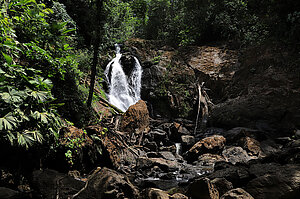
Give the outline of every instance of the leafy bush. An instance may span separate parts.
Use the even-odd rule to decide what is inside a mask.
[[[48,16],[54,12],[50,9],[46,8],[45,4],[38,3],[34,0],[19,0],[6,1],[2,4],[0,16],[0,49],[1,53],[0,66],[0,133],[0,139],[10,141],[10,143],[26,147],[27,148],[36,143],[49,142],[57,137],[61,122],[56,110],[59,105],[54,103],[55,100],[51,92],[54,83],[49,79],[63,78],[66,71],[71,72],[77,67],[68,51],[71,49],[65,39],[70,32],[65,26],[66,23],[57,22],[49,23]]]

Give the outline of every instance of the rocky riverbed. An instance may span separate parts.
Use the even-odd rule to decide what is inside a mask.
[[[1,169],[0,198],[91,198],[106,199],[110,198],[181,199],[253,198],[257,199],[272,198],[297,198],[300,194],[300,168],[299,93],[299,71],[293,69],[293,64],[298,63],[292,51],[286,47],[277,45],[258,47],[241,52],[226,46],[216,46],[192,47],[176,50],[154,42],[135,39],[127,42],[127,51],[139,58],[144,68],[142,99],[121,115],[111,115],[100,124],[86,127],[82,129],[71,126],[62,129],[60,137],[62,147],[55,153],[42,158],[37,151],[12,151],[9,156],[0,157],[6,163]],[[212,102],[209,106],[209,115],[204,125],[200,125],[195,129],[198,101],[197,85],[204,81],[205,89]],[[81,149],[74,158],[73,167],[68,167],[68,162],[64,161],[65,146],[69,146],[68,137],[84,139]],[[130,55],[125,53],[123,63],[130,62]],[[4,150],[10,147],[2,146]]]

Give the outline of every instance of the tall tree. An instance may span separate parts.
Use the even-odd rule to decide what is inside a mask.
[[[101,32],[103,29],[105,18],[103,14],[103,9],[102,11],[104,0],[94,0],[90,1],[82,0],[58,0],[65,5],[68,13],[76,23],[78,28],[79,33],[84,37],[86,45],[92,46],[93,50],[93,60],[91,68],[91,78],[90,85],[89,94],[87,102],[88,107],[91,107],[92,100],[93,94],[98,61],[99,48],[101,40]]]

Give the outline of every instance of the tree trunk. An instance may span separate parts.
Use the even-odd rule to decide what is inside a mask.
[[[96,39],[93,51],[94,51],[93,56],[93,60],[91,70],[91,78],[90,83],[89,94],[87,102],[87,106],[90,107],[91,107],[92,101],[94,90],[95,81],[97,68],[98,63],[98,59],[99,47],[100,40],[101,39],[97,38]]]
[[[93,36],[94,37],[93,60],[93,61],[91,69],[91,81],[90,83],[89,94],[87,102],[87,106],[90,107],[91,107],[93,97],[95,81],[97,68],[98,62],[98,58],[100,42],[100,31],[102,27],[101,26],[101,21],[96,19],[100,19],[101,18],[101,14],[103,2],[103,0],[96,0],[96,16],[95,21],[99,22],[98,23],[96,27],[96,30]]]

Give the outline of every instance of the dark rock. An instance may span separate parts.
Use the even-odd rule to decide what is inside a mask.
[[[215,186],[214,186],[208,178],[199,178],[201,179],[197,179],[188,186],[188,191],[187,189],[186,195],[194,199],[218,199],[219,197],[219,193]]]
[[[290,147],[297,148],[295,147],[300,147],[300,139],[296,140],[295,140],[291,142],[290,142],[288,146]]]
[[[141,168],[140,169],[144,168],[148,168],[152,167],[157,166],[163,170],[164,171],[175,171],[179,169],[179,164],[175,161],[168,160],[161,158],[151,158],[141,157],[137,159],[137,168]]]
[[[59,193],[60,198],[67,198],[67,197],[75,194],[83,187],[85,183],[81,181],[75,179],[67,175],[58,172],[53,170],[48,170],[49,169],[42,171],[43,170],[38,170],[33,172],[33,181],[34,189],[38,191],[45,199],[52,199],[57,197],[57,193]]]
[[[289,137],[279,137],[275,139],[276,143],[283,145],[287,144],[293,140]]]
[[[260,141],[260,146],[263,153],[262,155],[265,156],[267,156],[280,152],[280,151],[282,147],[282,145],[277,144],[274,140],[270,139],[266,139],[268,140],[265,140],[261,142]]]
[[[85,198],[96,199],[103,199],[112,198],[116,199],[127,198],[131,198],[133,199],[138,198],[139,193],[137,189],[129,180],[126,176],[119,173],[113,170],[107,168],[103,168],[95,171],[94,172],[89,178],[89,182],[85,190],[84,190],[79,194],[78,198],[81,199]]]
[[[235,164],[239,162],[240,163],[244,163],[248,162],[251,158],[248,156],[247,152],[240,147],[230,147],[223,150],[222,154],[226,161],[231,162],[229,163]]]
[[[251,178],[250,174],[248,170],[248,169],[243,166],[235,166],[231,164],[222,162],[217,162],[215,166],[215,171],[207,176],[211,179],[220,178],[224,178],[232,183],[234,187],[236,187],[246,185]]]
[[[167,133],[164,131],[160,129],[156,129],[152,131],[151,131],[148,133],[156,143],[160,143],[161,142],[165,143],[168,139],[167,137]]]
[[[157,151],[158,149],[157,143],[153,141],[150,142],[149,140],[145,139],[143,145],[145,147],[152,151]]]
[[[223,195],[222,195],[220,199],[254,199],[250,194],[241,188],[235,188],[237,189],[233,189],[227,192]]]
[[[229,130],[222,135],[226,138],[227,144],[233,145],[236,144],[236,141],[239,140],[249,137],[260,141],[264,140],[267,138],[268,134],[267,132],[261,131],[254,129],[242,127],[236,127],[234,128]]]
[[[174,154],[168,151],[162,151],[158,153],[162,156],[161,157],[167,160],[175,161],[176,159],[174,155],[172,155]]]
[[[21,194],[17,191],[4,187],[0,187],[0,199],[16,199],[21,198],[20,195]]]
[[[223,149],[225,144],[226,140],[223,136],[216,135],[214,136],[208,137],[203,139],[198,142],[188,151],[186,155],[186,159],[189,161],[193,161],[197,160],[198,156],[205,153],[214,153],[218,152]]]
[[[300,193],[300,165],[285,165],[272,168],[275,170],[267,169],[266,165],[259,165],[263,168],[260,169],[260,176],[250,181],[247,185],[246,189],[253,197],[258,199],[267,198],[290,198],[290,199],[298,197]],[[264,167],[266,168],[265,172],[262,172]]]
[[[170,132],[169,139],[172,141],[177,142],[181,142],[181,136],[186,135],[190,135],[190,133],[185,127],[180,124],[176,122],[174,122],[170,127]]]
[[[152,152],[149,152],[145,155],[149,158],[159,158],[162,156],[157,152],[156,152],[150,151]]]
[[[149,128],[149,114],[146,103],[142,100],[139,100],[136,104],[129,107],[122,117],[120,125],[120,130],[128,132],[133,133],[137,132],[138,133],[146,129],[147,128]]]
[[[158,149],[161,151],[168,151],[174,153],[172,154],[176,154],[176,146],[174,145],[170,145],[172,146],[163,146]]]
[[[129,77],[135,65],[135,61],[134,56],[130,55],[127,53],[123,53],[121,58],[120,60],[123,67],[123,69],[126,75]]]
[[[226,161],[225,160],[222,156],[214,154],[210,154],[206,153],[207,154],[201,154],[203,155],[199,156],[197,163],[197,165],[201,166],[204,169],[208,171],[213,171],[215,163],[222,161]]]
[[[181,137],[181,141],[183,148],[187,148],[186,149],[194,145],[196,141],[194,136],[188,135],[182,135]]]
[[[216,178],[212,180],[211,183],[214,184],[214,185],[218,191],[219,193],[219,195],[223,195],[224,194],[228,191],[232,189],[233,189],[233,187],[232,183],[227,180],[224,178]]]
[[[282,129],[287,131],[293,128],[297,125],[299,125],[299,115],[300,106],[299,108],[300,92],[295,93],[287,88],[282,88],[278,86],[270,85],[261,86],[261,79],[258,79],[259,83],[251,88],[253,90],[247,95],[239,96],[233,99],[229,99],[223,103],[217,104],[211,109],[210,116],[210,121],[212,126],[220,126],[230,128],[230,127],[241,126],[252,128],[256,128],[258,124],[264,122],[267,129],[261,129],[266,130]],[[275,76],[279,76],[277,72]]]
[[[134,166],[136,163],[136,156],[146,156],[146,154],[144,150],[145,148],[134,146],[129,148],[123,140],[123,136],[122,132],[116,131],[107,131],[109,132],[103,134],[103,127],[99,126],[93,126],[88,128],[90,132],[96,135],[98,135],[99,140],[102,151],[102,165],[106,165],[110,167],[114,167],[116,169],[120,169],[125,165],[130,166]]]

